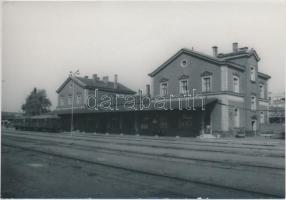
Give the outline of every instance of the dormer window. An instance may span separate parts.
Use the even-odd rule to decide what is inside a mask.
[[[265,89],[264,88],[264,84],[260,84],[259,86],[260,98],[265,98],[265,91],[264,93]]]
[[[167,96],[168,92],[168,83],[166,80],[165,82],[161,82],[160,85],[160,96]]]
[[[255,81],[255,77],[256,75],[255,71],[255,67],[251,67],[250,70],[250,77],[251,81]]]
[[[235,93],[239,93],[239,77],[236,75],[234,75],[233,78],[233,90]]]
[[[180,81],[180,94],[187,94],[188,90],[188,80],[187,79],[183,79],[181,80]]]

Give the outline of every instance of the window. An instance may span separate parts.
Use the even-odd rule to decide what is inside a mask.
[[[73,83],[71,82],[69,85],[70,90],[73,86]]]
[[[165,118],[161,118],[160,121],[160,125],[159,123],[160,128],[164,129],[168,128],[168,126],[167,119]]]
[[[264,84],[260,84],[259,86],[260,98],[265,98],[264,88]]]
[[[233,85],[234,91],[235,93],[239,93],[239,77],[237,76],[233,76]]]
[[[188,63],[187,60],[182,60],[180,64],[182,66],[180,67],[184,67],[183,68],[187,66]]]
[[[149,118],[146,117],[145,116],[141,122],[141,129],[148,129],[149,125]]]
[[[188,90],[188,80],[184,79],[186,80],[180,80],[180,94],[186,94]]]
[[[59,104],[60,106],[64,106],[64,97],[60,97],[59,100]]]
[[[191,115],[183,114],[180,118],[179,116],[178,127],[182,129],[187,128],[193,127],[192,126],[192,117]]]
[[[211,76],[205,76],[207,77],[202,77],[202,92],[207,92],[211,91]]]
[[[81,95],[77,95],[77,104],[81,104]]]
[[[166,96],[168,93],[168,83],[166,82],[161,82],[160,85],[160,96]]]
[[[70,94],[68,97],[68,105],[72,105],[72,96]]]
[[[255,72],[255,68],[253,67],[251,67],[250,71],[250,75],[251,81],[255,81],[255,76],[256,76]]]
[[[265,120],[265,117],[264,112],[260,112],[260,123],[263,124],[264,124]]]
[[[256,96],[252,95],[251,98],[251,110],[256,110]]]
[[[234,127],[238,128],[239,126],[240,128],[240,117],[239,113],[240,115],[238,108],[235,108],[234,111]]]

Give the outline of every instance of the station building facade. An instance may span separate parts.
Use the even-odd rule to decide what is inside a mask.
[[[152,78],[151,88],[148,84],[146,90],[143,96],[150,97],[152,106],[156,98],[163,98],[168,102],[173,105],[172,109],[157,109],[151,106],[148,110],[140,109],[140,100],[136,105],[136,109],[132,110],[123,108],[111,110],[92,110],[86,107],[86,103],[90,94],[96,93],[98,99],[107,94],[112,96],[119,95],[127,96],[132,94],[137,100],[141,97],[143,93],[133,91],[125,86],[119,83],[116,75],[113,82],[108,81],[108,77],[104,77],[101,81],[95,74],[90,80],[88,77],[69,77],[60,87],[57,91],[59,98],[58,106],[56,111],[64,120],[68,131],[71,118],[71,109],[73,114],[75,130],[132,134],[187,136],[198,136],[204,134],[218,134],[223,135],[232,134],[238,131],[245,130],[252,133],[258,131],[262,124],[268,123],[268,99],[267,97],[269,76],[258,71],[258,63],[260,59],[256,51],[247,47],[239,48],[237,43],[233,43],[233,52],[222,54],[218,54],[218,48],[213,46],[213,55],[208,55],[189,49],[182,49],[148,75]],[[202,104],[199,98],[194,98],[192,103],[193,109],[180,108],[177,104],[180,98],[192,95],[194,91],[204,99]]]

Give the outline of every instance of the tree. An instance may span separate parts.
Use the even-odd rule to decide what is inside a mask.
[[[49,112],[50,110],[51,103],[49,99],[47,97],[46,92],[44,89],[40,90],[37,90],[35,87],[32,92],[30,94],[26,99],[26,103],[22,105],[22,110],[24,111],[25,115],[34,116],[32,115],[37,115]]]

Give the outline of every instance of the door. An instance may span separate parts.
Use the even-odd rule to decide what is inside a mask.
[[[256,120],[252,120],[251,122],[252,130],[255,134],[256,136],[257,125]]]

